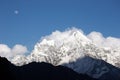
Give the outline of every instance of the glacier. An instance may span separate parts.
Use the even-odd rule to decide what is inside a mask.
[[[25,56],[23,55],[18,55],[11,59],[11,62],[16,65],[19,66],[27,64],[31,62],[45,62],[50,63],[56,66],[59,65],[67,66],[67,67],[71,68],[75,71],[79,73],[84,73],[89,75],[95,78],[99,78],[100,77],[104,74],[108,72],[109,72],[110,69],[107,66],[100,62],[93,60],[94,59],[102,60],[103,60],[108,63],[120,68],[120,44],[115,44],[119,42],[120,42],[120,39],[115,39],[111,37],[105,39],[100,33],[94,32],[88,35],[85,35],[83,31],[79,29],[75,28],[73,28],[63,32],[57,31],[53,32],[51,35],[43,37],[34,47],[30,55]],[[116,43],[112,43],[111,38],[114,42],[117,41]],[[108,45],[106,44],[109,43],[111,42],[112,44]],[[95,36],[92,34],[96,34]],[[98,33],[99,35],[99,36],[97,35]],[[93,38],[97,37],[96,38],[96,39]],[[115,45],[115,47],[112,46]]]

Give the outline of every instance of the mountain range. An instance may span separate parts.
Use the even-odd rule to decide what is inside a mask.
[[[55,66],[63,66],[71,69],[80,74],[86,74],[93,78],[95,78],[99,80],[119,80],[120,78],[120,56],[120,46],[113,47],[112,45],[116,45],[111,43],[111,45],[107,45],[108,42],[107,41],[112,39],[113,40],[115,39],[111,38],[103,39],[106,42],[102,42],[102,40],[101,41],[101,43],[95,40],[98,39],[96,38],[100,39],[97,35],[93,37],[93,35],[91,34],[86,36],[81,30],[76,29],[72,29],[64,32],[57,31],[52,33],[51,35],[43,37],[35,46],[33,50],[30,55],[24,56],[26,55],[18,55],[11,59],[10,61],[17,66],[23,66],[32,62],[43,62],[54,65]],[[94,39],[95,37],[96,39]]]

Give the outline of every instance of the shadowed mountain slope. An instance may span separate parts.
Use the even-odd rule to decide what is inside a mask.
[[[86,73],[88,73],[86,74],[92,77],[95,77],[99,80],[120,80],[120,68],[114,66],[104,61],[99,59],[95,59],[88,56],[86,56],[86,57],[78,59],[74,62],[64,64],[62,65],[70,68],[77,72],[79,72],[79,70],[83,70],[82,69],[84,70],[82,71],[81,72]],[[89,69],[88,67],[89,65]]]
[[[42,62],[40,63],[33,62],[22,66],[21,67],[19,66],[15,66],[9,62],[6,58],[1,58],[0,56],[0,80],[96,80],[88,76],[83,74],[79,74],[74,71],[73,70],[66,67],[60,66],[54,66],[50,64]]]

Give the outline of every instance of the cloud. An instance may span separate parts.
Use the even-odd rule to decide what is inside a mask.
[[[27,49],[25,46],[17,44],[18,45],[15,45],[12,49],[12,53],[16,54],[15,55],[19,54],[23,54],[29,51]]]
[[[28,52],[27,47],[23,46],[24,45],[17,44],[12,48],[11,49],[8,45],[4,44],[0,44],[0,56],[5,57],[9,59],[17,55],[26,55],[24,54]]]
[[[117,48],[120,47],[120,38],[109,37],[108,36],[104,42],[104,46],[107,46],[108,48],[108,46],[113,48]]]
[[[94,43],[98,46],[102,46],[105,40],[105,39],[102,34],[102,33],[94,31],[91,32],[91,33],[86,36]]]
[[[103,47],[116,48],[120,47],[120,38],[110,37],[105,37],[101,34],[103,33],[92,31],[94,32],[92,32],[86,36],[90,39],[90,40],[98,46]]]
[[[0,56],[5,57],[11,57],[12,55],[11,54],[11,50],[8,46],[4,44],[0,44]]]

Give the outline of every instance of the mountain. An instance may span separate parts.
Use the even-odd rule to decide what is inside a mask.
[[[81,31],[76,29],[72,29],[64,32],[61,32],[57,31],[48,36],[45,37],[39,42],[35,45],[34,49],[31,54],[27,56],[19,55],[15,57],[10,61],[13,63],[18,66],[24,65],[29,63],[32,62],[44,62],[49,63],[55,66],[62,65],[72,69],[77,72],[80,73],[86,74],[92,77],[103,80],[112,80],[116,77],[117,78],[113,80],[119,80],[120,78],[119,76],[120,72],[119,70],[120,66],[120,46],[115,48],[106,46],[100,46],[95,43],[93,39],[89,38],[89,36],[83,35],[85,34]],[[107,79],[103,79],[106,75]]]
[[[87,71],[83,73],[85,74],[86,72],[89,76],[97,78],[99,80],[119,80],[120,78],[120,68],[114,66],[104,61],[99,59],[95,59],[88,56],[85,57],[81,59],[81,58],[76,60],[75,62],[72,62],[68,64],[62,64],[65,66],[72,67],[70,68],[75,69],[73,70],[79,72],[77,73],[82,72],[78,70],[85,70]],[[79,67],[82,65],[84,66],[80,69]],[[83,63],[84,64],[79,65],[79,63]],[[86,70],[87,67],[88,70]],[[88,71],[90,72],[87,72]]]
[[[79,74],[72,70],[72,69],[62,66],[54,66],[50,64],[42,62],[40,63],[33,62],[26,65],[24,65],[20,67],[14,65],[9,62],[6,58],[1,58],[0,56],[0,80],[97,80],[95,79],[94,79],[88,76],[83,74]]]

